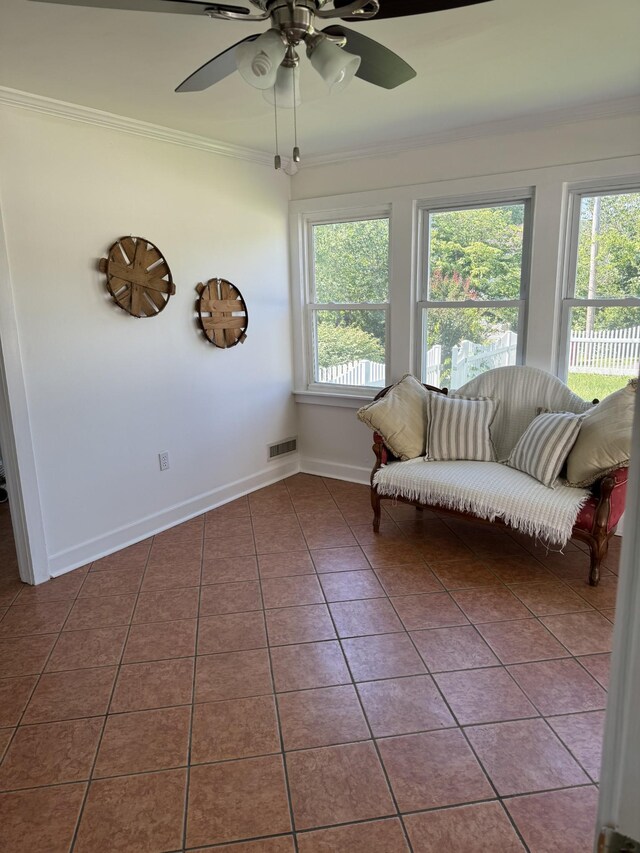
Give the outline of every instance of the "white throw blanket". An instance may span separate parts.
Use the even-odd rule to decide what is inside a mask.
[[[495,462],[458,461],[426,462],[420,458],[407,461],[388,464],[376,472],[374,483],[380,495],[405,498],[469,513],[488,520],[499,518],[519,531],[538,537],[551,544],[564,546],[571,536],[572,529],[581,508],[589,496],[589,491],[558,484],[552,490],[528,475]]]

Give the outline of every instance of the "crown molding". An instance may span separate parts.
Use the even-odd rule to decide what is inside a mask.
[[[208,152],[221,156],[233,158],[265,165],[273,165],[272,157],[264,152],[254,149],[228,144],[201,136],[76,104],[69,103],[44,96],[0,86],[0,104],[6,105],[109,129]]]
[[[624,98],[524,115],[514,118],[493,121],[436,132],[419,136],[407,137],[388,144],[374,144],[353,149],[346,149],[323,155],[306,155],[304,165],[313,166],[334,164],[356,159],[395,155],[408,151],[466,140],[522,132],[598,119],[630,115],[640,115],[640,96],[630,96]]]
[[[640,114],[640,96],[629,97],[530,114],[512,118],[465,126],[418,136],[407,137],[387,144],[374,144],[353,149],[344,149],[325,154],[305,156],[305,166],[328,165],[358,159],[394,155],[413,150],[460,141],[528,131],[598,119]],[[226,157],[272,166],[272,156],[260,150],[230,144],[164,126],[154,124],[96,109],[6,87],[0,86],[0,104],[6,105],[169,143],[204,151]]]

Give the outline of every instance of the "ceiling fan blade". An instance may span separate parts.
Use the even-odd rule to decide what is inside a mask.
[[[430,13],[488,2],[490,0],[380,0],[380,10],[374,17],[366,20],[374,20]],[[352,0],[334,0],[334,8],[339,9],[350,4]],[[344,20],[353,21],[361,21],[366,19],[354,17],[345,17]]]
[[[332,25],[322,31],[328,35],[345,37],[347,41],[344,50],[361,58],[361,62],[356,76],[375,85],[388,89],[393,89],[416,76],[416,71],[399,56],[378,42],[371,39],[341,25]]]
[[[256,40],[259,35],[252,35],[231,46],[203,65],[189,76],[176,88],[175,92],[191,92],[202,91],[217,83],[237,70],[235,54],[237,47],[242,44]]]
[[[204,15],[206,9],[219,8],[244,15],[250,15],[249,9],[230,5],[224,3],[206,2],[202,0],[31,0],[35,2],[53,3],[60,5],[79,6],[120,10]]]

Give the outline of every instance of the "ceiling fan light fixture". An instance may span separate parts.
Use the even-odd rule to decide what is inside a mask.
[[[263,91],[263,97],[271,106],[276,105],[280,109],[292,109],[301,105],[302,102],[299,83],[299,67],[294,67],[280,66],[277,72],[275,84],[272,88]]]
[[[341,91],[347,87],[359,69],[361,58],[345,51],[326,37],[322,37],[308,44],[308,55],[312,65],[323,79],[331,91]]]
[[[269,29],[254,41],[242,43],[236,50],[236,62],[238,70],[245,81],[255,88],[263,90],[271,89],[275,84],[280,65],[285,56],[287,47],[279,31],[274,29]]]

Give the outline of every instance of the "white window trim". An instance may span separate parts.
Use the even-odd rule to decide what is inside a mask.
[[[575,297],[575,284],[576,280],[580,214],[582,199],[588,197],[640,192],[640,178],[619,179],[574,183],[567,186],[568,199],[565,237],[562,261],[562,298],[557,375],[566,384],[568,377],[571,312],[574,307],[640,307],[640,298],[634,297],[615,299],[600,298],[596,299],[581,299]]]
[[[526,364],[557,374],[566,240],[568,190],[582,186],[586,189],[617,187],[626,188],[640,182],[640,155],[627,156],[508,170],[468,176],[446,175],[441,179],[423,183],[408,183],[369,190],[352,190],[326,195],[306,196],[295,192],[290,204],[289,235],[294,382],[291,390],[296,403],[309,404],[316,403],[322,407],[355,407],[372,398],[374,390],[339,392],[324,386],[320,392],[307,389],[304,299],[305,267],[304,218],[325,221],[366,217],[373,211],[391,211],[390,301],[391,305],[390,351],[391,363],[390,383],[399,379],[404,373],[419,371],[416,284],[419,279],[419,234],[418,209],[469,200],[500,201],[524,196],[534,188],[535,194],[532,216],[532,250],[527,313]],[[345,185],[351,185],[350,177],[345,175]]]
[[[322,310],[334,311],[347,310],[373,310],[385,312],[385,375],[388,379],[390,374],[391,332],[391,311],[390,292],[386,303],[317,303],[311,300],[315,297],[315,272],[313,242],[313,228],[318,225],[387,219],[389,223],[389,289],[391,285],[391,247],[392,213],[390,205],[377,205],[370,207],[351,210],[325,211],[321,213],[304,215],[301,219],[300,237],[303,245],[302,264],[302,272],[304,285],[301,289],[304,302],[301,306],[303,355],[304,389],[297,392],[297,396],[306,394],[323,395],[327,398],[332,397],[343,397],[360,402],[369,400],[379,390],[368,386],[343,385],[317,382],[315,378],[315,332],[313,320],[315,313]]]
[[[507,308],[516,306],[519,310],[518,317],[516,363],[525,364],[531,270],[534,193],[533,186],[494,193],[482,193],[453,198],[433,199],[418,204],[419,252],[419,278],[416,284],[417,301],[415,327],[417,331],[415,338],[415,373],[425,381],[426,333],[424,326],[425,311],[430,308],[468,308],[479,309],[497,307]],[[484,300],[436,301],[428,299],[429,255],[429,216],[434,213],[502,206],[509,204],[523,204],[525,208],[524,214],[520,298],[510,300]]]

